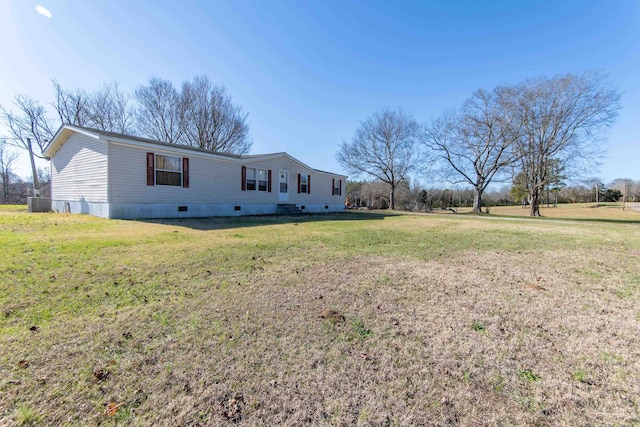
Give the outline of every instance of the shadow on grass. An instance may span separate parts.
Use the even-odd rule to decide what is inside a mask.
[[[0,213],[6,212],[8,213],[27,212],[28,210],[28,206],[26,205],[18,205],[4,204],[0,204]]]
[[[160,219],[137,220],[141,222],[179,226],[203,231],[251,227],[270,225],[291,224],[296,224],[313,222],[340,221],[368,221],[383,220],[387,217],[401,215],[396,213],[388,213],[358,211],[354,212],[317,214],[305,214],[292,216],[284,215],[273,215],[226,217],[190,218]]]

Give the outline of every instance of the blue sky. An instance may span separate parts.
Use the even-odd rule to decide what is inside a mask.
[[[600,70],[621,90],[623,110],[609,133],[601,169],[592,173],[607,181],[623,177],[640,179],[640,2],[636,0],[610,1],[343,1],[314,0],[304,1],[122,1],[0,0],[0,103],[10,107],[14,94],[24,93],[42,101],[53,100],[52,78],[67,88],[94,89],[104,83],[116,81],[128,92],[154,75],[177,84],[202,74],[225,86],[235,102],[246,111],[254,142],[252,153],[286,151],[314,168],[343,172],[334,155],[341,141],[350,139],[361,121],[381,107],[403,108],[421,122],[460,104],[478,88],[491,89],[500,83],[517,83],[531,77]],[[21,159],[18,174],[28,178],[28,163]],[[36,12],[37,4],[51,12],[50,18]]]

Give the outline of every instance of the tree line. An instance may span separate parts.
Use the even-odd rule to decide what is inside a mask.
[[[587,203],[610,202],[640,202],[640,180],[616,179],[606,184],[599,178],[587,178],[573,184],[550,188],[545,188],[541,195],[540,204],[549,207],[555,206],[559,203]],[[400,183],[396,190],[396,209],[414,211],[426,211],[474,206],[475,192],[471,186],[424,186],[420,181],[410,180]],[[380,180],[348,180],[345,194],[350,208],[389,209],[388,185]],[[529,208],[527,196],[514,184],[503,184],[488,188],[483,197],[483,206],[487,212],[492,206],[507,206],[520,205],[524,208]]]
[[[513,199],[525,201],[532,216],[539,216],[540,201],[546,190],[558,195],[568,178],[573,181],[586,172],[591,172],[601,154],[601,140],[620,110],[619,93],[602,74],[590,72],[584,74],[530,79],[515,85],[500,85],[489,91],[478,89],[460,106],[423,123],[418,123],[412,115],[403,110],[382,109],[361,122],[350,141],[343,141],[336,155],[337,159],[355,178],[368,177],[380,183],[376,188],[385,188],[388,208],[396,208],[397,192],[407,193],[410,176],[420,176],[429,181],[445,181],[454,185],[465,184],[473,189],[473,212],[482,213],[483,198],[491,183],[512,181]],[[247,114],[231,100],[224,87],[213,83],[205,75],[183,82],[178,91],[172,82],[153,77],[130,93],[123,92],[115,81],[92,91],[65,88],[53,80],[54,100],[45,104],[25,95],[16,95],[13,109],[0,105],[0,118],[9,133],[0,139],[0,147],[10,144],[27,149],[31,163],[34,189],[40,194],[43,172],[36,169],[34,158],[39,157],[56,130],[64,123],[137,136],[211,150],[239,154],[248,153],[252,144],[247,123]],[[1,150],[0,162],[5,199],[12,176],[12,165],[15,160],[7,150]]]
[[[210,150],[238,154],[247,154],[252,145],[246,113],[232,101],[224,86],[214,84],[207,76],[200,76],[184,81],[178,90],[171,81],[153,77],[130,93],[123,91],[116,81],[91,91],[65,88],[57,81],[53,80],[54,99],[43,103],[26,95],[16,95],[12,107],[0,105],[0,120],[7,130],[5,135],[0,136],[0,148],[10,144],[28,151],[31,164],[34,190],[39,194],[42,188],[35,162],[35,157],[42,158],[44,149],[62,123],[92,128]],[[6,149],[2,149],[3,181],[8,186],[11,181],[12,166],[15,160]]]
[[[397,191],[403,184],[406,188],[412,174],[421,176],[429,180],[469,185],[474,191],[473,211],[481,214],[484,194],[491,183],[511,181],[524,193],[531,216],[540,216],[539,207],[546,188],[557,187],[569,177],[574,180],[582,174],[592,172],[601,154],[601,143],[606,132],[613,123],[620,108],[620,95],[603,74],[588,72],[581,75],[568,74],[551,78],[534,78],[515,85],[500,85],[489,91],[481,89],[476,91],[460,106],[421,124],[410,114],[403,110],[382,109],[361,122],[351,140],[342,142],[336,155],[338,162],[356,178],[368,177],[385,185],[389,208],[396,208]]]

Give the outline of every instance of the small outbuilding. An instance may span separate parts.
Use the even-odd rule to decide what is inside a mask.
[[[345,175],[327,172],[311,168],[285,152],[259,155],[233,155],[110,132],[70,125],[62,125],[43,153],[51,162],[51,209],[57,212],[82,213],[106,218],[133,219],[228,216],[298,213],[338,212],[344,210]]]

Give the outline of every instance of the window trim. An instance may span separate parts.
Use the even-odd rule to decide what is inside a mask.
[[[153,152],[147,152],[146,155],[147,170],[146,168],[147,182],[147,186],[161,186],[176,187],[189,188],[189,158]],[[179,185],[166,184],[158,183],[157,172],[163,172],[178,173],[180,176]],[[157,156],[162,156],[166,158],[171,158],[178,159],[180,170],[166,169],[161,169],[157,167],[158,163]]]
[[[268,192],[269,186],[269,170],[267,169],[263,169],[257,168],[256,171],[257,186],[256,191],[267,192]],[[264,172],[264,178],[266,179],[260,179],[260,172]],[[260,184],[262,181],[264,184],[264,189],[261,189]]]
[[[241,191],[247,191],[272,192],[272,169],[265,169],[254,167],[248,167],[244,165],[241,168]],[[255,178],[252,179],[248,177],[248,170],[255,170]],[[249,181],[255,181],[255,187],[251,189],[249,187]],[[260,179],[260,171],[264,171],[264,177],[267,179]],[[260,189],[260,182],[266,183],[264,189]]]
[[[246,191],[257,191],[257,168],[246,167],[245,178],[245,185]],[[253,178],[250,178],[250,172],[253,171]],[[253,188],[251,188],[251,187],[251,182],[253,186]]]
[[[311,179],[311,175],[309,174],[298,174],[298,193],[306,194],[310,194]],[[306,183],[302,181],[306,178]]]
[[[337,179],[337,181],[334,177],[332,180],[332,195],[342,196],[342,179]],[[337,186],[335,185],[338,184]]]
[[[183,187],[183,166],[182,157],[173,156],[157,153],[155,153],[154,164],[154,176],[156,185],[178,187]],[[180,175],[179,185],[170,184],[162,183],[158,183],[158,172],[176,173]],[[158,167],[158,158],[159,156],[163,157],[167,159],[177,159],[179,167],[179,170],[169,169],[162,169]]]

